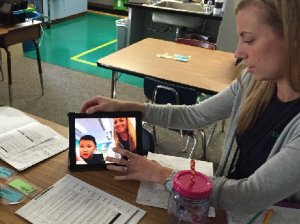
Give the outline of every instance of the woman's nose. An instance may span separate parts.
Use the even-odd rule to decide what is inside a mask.
[[[245,58],[245,53],[242,48],[241,43],[238,43],[236,49],[234,53],[234,57],[237,59],[241,59],[241,60]]]

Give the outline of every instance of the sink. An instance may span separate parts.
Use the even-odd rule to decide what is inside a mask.
[[[157,12],[153,12],[152,17],[152,21],[154,22],[167,24],[176,26],[178,27],[197,28],[201,26],[202,20],[201,18],[193,17],[191,17],[183,15],[174,14]]]
[[[201,18],[196,16],[195,17],[195,13],[199,14],[209,14],[212,12],[207,12],[200,3],[186,3],[179,1],[174,1],[166,0],[164,1],[160,1],[156,3],[148,5],[144,4],[148,7],[164,9],[164,11],[154,11],[152,15],[152,21],[154,22],[167,24],[176,26],[181,27],[194,28],[198,28],[201,24],[203,22]],[[187,14],[182,14],[174,13],[174,11],[187,12]],[[194,14],[192,15],[188,15],[189,12]]]
[[[200,3],[186,3],[179,1],[159,1],[159,2],[152,4],[152,6],[157,7],[159,7],[164,8],[177,10],[182,11],[187,11],[202,14],[207,14],[206,12]]]

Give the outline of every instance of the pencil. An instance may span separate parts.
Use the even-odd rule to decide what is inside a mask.
[[[250,224],[254,223],[254,221],[266,210],[264,209],[262,210],[257,213],[252,217],[250,219],[246,224]]]
[[[263,224],[269,224],[272,217],[273,211],[273,209],[268,209],[268,211],[265,216],[263,220]]]

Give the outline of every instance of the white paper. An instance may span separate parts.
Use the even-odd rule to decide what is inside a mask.
[[[164,186],[160,184],[151,183],[147,182],[141,182],[138,192],[136,202],[140,204],[156,207],[163,208],[167,208],[168,201],[169,197],[169,192],[165,191]],[[149,152],[147,158],[151,160],[155,160],[162,165],[176,170],[186,170],[190,169],[190,159],[185,158],[166,155],[158,154],[153,153]],[[195,169],[199,171],[208,176],[213,176],[213,165],[211,162],[207,162],[198,160],[195,160]],[[214,216],[214,211],[210,211],[212,212],[211,216]]]
[[[18,170],[21,171],[62,151],[68,148],[68,140],[64,137],[49,127],[40,123],[36,120],[27,115],[21,111],[10,107],[0,107],[0,158],[11,165]]]
[[[57,224],[61,223],[66,224],[102,224],[106,223],[121,224],[125,223],[136,224],[145,215],[145,211],[86,183],[68,174],[67,175],[43,192],[37,196],[23,207],[16,211],[16,213],[30,222],[34,223],[53,224]]]
[[[271,217],[270,224],[299,224],[300,220],[300,209],[288,208],[275,206],[269,207],[274,210]],[[243,224],[248,223],[255,214],[247,215],[228,213],[228,224]],[[259,224],[263,223],[263,219],[264,219],[267,209],[266,210],[266,211],[262,212],[260,216],[255,219],[251,224]]]

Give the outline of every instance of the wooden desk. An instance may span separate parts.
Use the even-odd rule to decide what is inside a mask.
[[[14,25],[9,27],[1,26],[0,27],[0,48],[4,48],[7,54],[7,69],[8,73],[9,95],[9,101],[11,106],[12,104],[12,84],[11,61],[11,54],[9,50],[9,47],[15,44],[30,40],[33,42],[36,50],[38,67],[42,91],[42,95],[44,95],[44,91],[42,73],[41,61],[40,56],[39,47],[37,41],[40,36],[40,26],[41,22],[39,21],[35,21],[31,22],[26,22]]]
[[[98,60],[97,65],[101,67],[107,68],[112,70],[111,98],[115,97],[115,88],[117,77],[117,72],[122,72],[141,77],[149,76],[182,84],[193,87],[205,92],[216,93],[221,91],[228,85],[229,85],[236,76],[235,67],[235,59],[232,53],[225,52],[214,50],[210,50],[163,40],[148,38],[131,45],[103,58]],[[173,54],[190,55],[191,59],[187,62],[182,62],[171,59],[158,58],[156,55],[165,53],[167,52]]]
[[[67,166],[68,160],[68,151],[63,152],[21,172],[19,175],[25,178],[43,189],[45,189],[60,179],[66,174],[68,173],[84,181],[109,193],[141,208],[147,211],[146,215],[143,218],[140,223],[151,224],[159,223],[160,224],[166,223],[167,211],[163,209],[147,206],[143,206],[135,203],[137,192],[139,187],[139,183],[135,181],[123,181],[118,182],[113,180],[114,173],[110,171],[70,171]],[[0,223],[28,223],[24,219],[14,214],[16,210],[17,210],[30,200],[26,200],[26,201],[16,205],[4,205],[0,202]],[[68,136],[68,130],[67,128],[44,119],[32,116],[41,122],[51,127],[64,136]],[[216,223],[217,224],[224,224],[226,219],[224,212],[218,212],[216,218],[210,218],[208,224]],[[0,166],[9,166],[1,160],[0,162]]]

